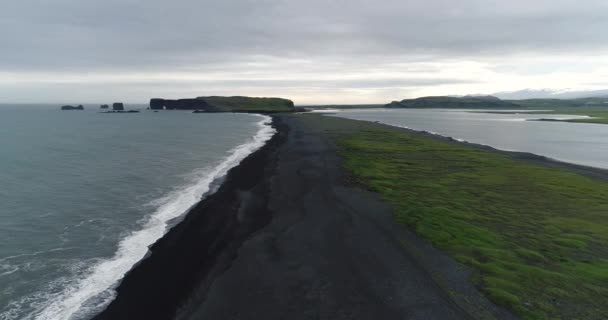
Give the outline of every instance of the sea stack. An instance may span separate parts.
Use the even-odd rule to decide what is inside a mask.
[[[109,109],[109,105],[105,104],[103,104],[99,107],[102,109]]]
[[[113,106],[113,110],[116,111],[124,111],[124,104],[122,103],[114,103]]]

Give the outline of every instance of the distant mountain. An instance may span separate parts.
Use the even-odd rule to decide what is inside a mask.
[[[472,95],[462,97],[442,96],[436,96],[422,97],[414,99],[407,99],[400,101],[395,101],[385,106],[389,108],[452,108],[475,109],[507,108],[519,108],[520,106],[514,103],[500,100],[499,98],[492,96]]]
[[[524,90],[494,93],[493,95],[501,99],[506,100],[538,99],[572,99],[596,97],[608,97],[608,89],[600,90],[570,90],[534,89],[524,89]]]
[[[567,108],[590,107],[608,107],[608,97],[600,98],[602,97],[595,97],[591,98],[562,99],[533,99],[511,100],[511,102],[515,103],[525,108],[539,109],[543,109],[547,108],[551,109],[560,108]]]
[[[501,99],[495,96],[491,95],[466,95],[460,98],[471,99],[477,99],[489,101],[500,101]]]

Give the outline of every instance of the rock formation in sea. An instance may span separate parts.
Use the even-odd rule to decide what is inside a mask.
[[[61,107],[61,110],[84,110],[84,109],[83,105],[79,105],[76,107],[69,105],[65,105]]]
[[[109,109],[109,105],[105,104],[103,104],[99,107],[102,109]]]
[[[122,103],[114,103],[113,106],[113,110],[118,111],[123,111],[124,109],[124,104]]]

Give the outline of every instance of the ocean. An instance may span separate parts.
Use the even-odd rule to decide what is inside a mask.
[[[196,114],[180,111],[143,112],[130,114],[103,114],[93,110],[77,111],[60,111],[57,106],[0,106],[0,319],[87,319],[99,311],[113,299],[115,286],[129,269],[146,255],[148,247],[158,239],[206,194],[213,191],[227,171],[265,143],[274,133],[269,117],[245,114]]]

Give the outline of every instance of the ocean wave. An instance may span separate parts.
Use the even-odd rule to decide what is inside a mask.
[[[23,319],[53,320],[58,319],[82,319],[89,318],[100,311],[114,299],[116,286],[126,273],[149,252],[148,247],[164,235],[171,225],[171,221],[181,217],[204,196],[214,191],[214,183],[224,177],[230,169],[237,165],[250,154],[260,148],[277,132],[270,126],[271,118],[267,116],[257,115],[249,115],[262,118],[258,123],[258,131],[251,139],[228,152],[227,156],[218,165],[194,172],[194,179],[188,184],[157,200],[152,203],[156,208],[153,214],[148,217],[140,230],[132,232],[119,243],[118,250],[112,258],[99,261],[79,263],[75,268],[83,271],[77,273],[82,275],[76,279],[58,279],[64,289],[57,293],[42,292],[24,298],[20,301],[11,302],[9,309],[6,313],[0,315],[0,319],[10,319],[11,315],[19,314],[20,306],[30,304],[34,301],[45,301],[41,304],[36,303],[35,310]]]

